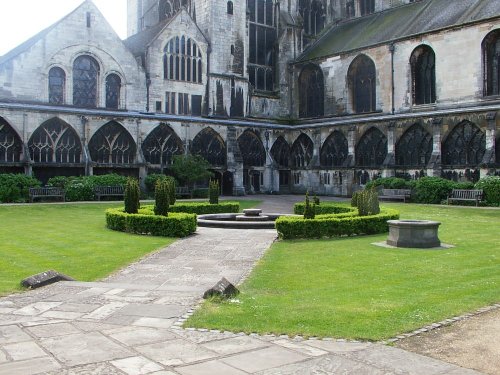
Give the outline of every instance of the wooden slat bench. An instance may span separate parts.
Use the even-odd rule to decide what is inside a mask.
[[[124,187],[120,185],[116,185],[118,186],[98,186],[94,187],[94,193],[98,200],[100,201],[102,196],[103,197],[124,197]]]
[[[187,187],[176,187],[176,196],[182,197],[183,196],[187,197],[192,198],[192,191]]]
[[[381,189],[379,193],[379,200],[401,200],[406,203],[406,200],[409,200],[411,197],[411,190],[409,189]]]
[[[62,189],[58,187],[39,187],[35,188],[29,188],[29,194],[30,202],[33,203],[35,198],[60,198],[64,203],[65,199],[65,191]]]
[[[475,205],[478,206],[480,201],[483,199],[483,190],[478,190],[470,189],[472,190],[457,189],[453,189],[451,193],[448,198],[447,202],[448,206],[452,201],[468,201],[475,202]]]

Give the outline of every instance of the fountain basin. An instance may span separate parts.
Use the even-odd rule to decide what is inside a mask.
[[[389,220],[387,222],[389,226],[389,235],[386,243],[391,246],[406,248],[432,248],[441,246],[441,242],[438,237],[438,229],[441,223],[440,222],[423,220]]]
[[[253,218],[237,213],[223,213],[219,214],[213,214],[199,215],[197,219],[199,227],[206,227],[234,229],[274,229],[275,225],[274,221],[281,216],[297,216],[295,215],[286,215],[275,213],[267,213],[261,216],[254,216]],[[244,216],[246,220],[237,219],[237,217],[242,217]],[[265,218],[265,220],[261,220],[260,218]]]

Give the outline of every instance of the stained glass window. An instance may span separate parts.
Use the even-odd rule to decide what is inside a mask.
[[[482,44],[484,70],[483,68],[484,80],[484,96],[500,95],[500,30],[495,30],[487,35]]]
[[[89,143],[89,148],[92,161],[97,163],[106,164],[131,164],[135,163],[136,157],[136,145],[130,133],[120,124],[114,121],[111,121],[100,128],[92,137]]]
[[[115,74],[109,74],[106,79],[106,108],[114,109],[118,109],[120,104],[120,100],[121,80],[119,76]]]
[[[419,46],[413,52],[410,60],[411,64],[413,93],[413,100],[416,105],[434,103],[436,99],[435,61],[435,55],[433,50],[427,46]]]
[[[323,116],[324,112],[324,87],[323,74],[320,68],[317,66],[310,64],[303,68],[299,77],[299,117],[314,117]]]
[[[50,68],[49,75],[49,103],[57,105],[64,104],[65,85],[66,81],[66,76],[64,70],[58,67]]]
[[[81,107],[97,107],[98,94],[98,88],[99,66],[95,59],[86,55],[78,57],[74,62],[73,67],[73,105]]]
[[[363,113],[375,111],[376,101],[376,74],[375,65],[371,59],[364,55],[359,55],[351,64],[348,73],[348,77],[350,88],[353,105],[353,109],[355,113]]]

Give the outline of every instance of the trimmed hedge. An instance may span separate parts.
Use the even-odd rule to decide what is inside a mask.
[[[479,180],[476,184],[474,189],[482,189],[484,192],[484,199],[487,204],[493,206],[500,206],[500,176],[488,176]]]
[[[71,176],[70,177],[60,176],[54,177],[48,180],[47,186],[59,187],[65,190],[66,196],[66,201],[92,201],[95,199],[94,192],[94,186],[115,186],[120,185],[125,187],[127,181],[127,177],[115,174],[107,174],[105,175],[83,176],[79,177]]]
[[[384,233],[388,231],[388,227],[387,220],[392,220],[399,219],[399,212],[391,209],[383,209],[380,214],[368,216],[356,216],[352,212],[346,213],[327,215],[319,215],[314,219],[304,219],[299,217],[283,216],[276,220],[276,228],[281,239],[315,238],[332,237],[348,236],[364,234],[368,235],[373,234]]]
[[[169,207],[169,213],[174,212],[191,213],[199,215],[206,214],[229,213],[238,213],[240,208],[239,203],[227,201],[228,202],[221,202],[217,204],[211,204],[208,202],[176,202],[176,204]]]
[[[319,205],[315,205],[315,211],[316,215],[331,214],[336,214],[352,212],[357,213],[357,208],[340,206],[336,203],[326,203],[324,202]],[[294,214],[299,215],[304,215],[305,203],[303,202],[299,202],[294,205]]]
[[[197,227],[197,222],[196,215],[187,213],[171,213],[167,216],[154,215],[153,210],[149,206],[140,209],[138,214],[129,214],[125,213],[123,208],[119,209],[106,209],[106,223],[108,228],[113,230],[137,234],[170,237],[185,237],[195,232]]]

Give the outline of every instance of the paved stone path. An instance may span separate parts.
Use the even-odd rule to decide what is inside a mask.
[[[275,230],[230,230],[199,228],[195,235],[184,239],[100,282],[62,282],[33,291],[0,298],[0,375],[58,374],[126,374],[185,375],[208,374],[221,375],[258,374],[262,375],[281,374],[443,374],[454,375],[479,373],[400,349],[377,344],[319,340],[290,339],[285,337],[247,335],[213,331],[203,332],[179,328],[184,316],[197,305],[203,292],[223,276],[236,283],[244,278],[276,237]]]

